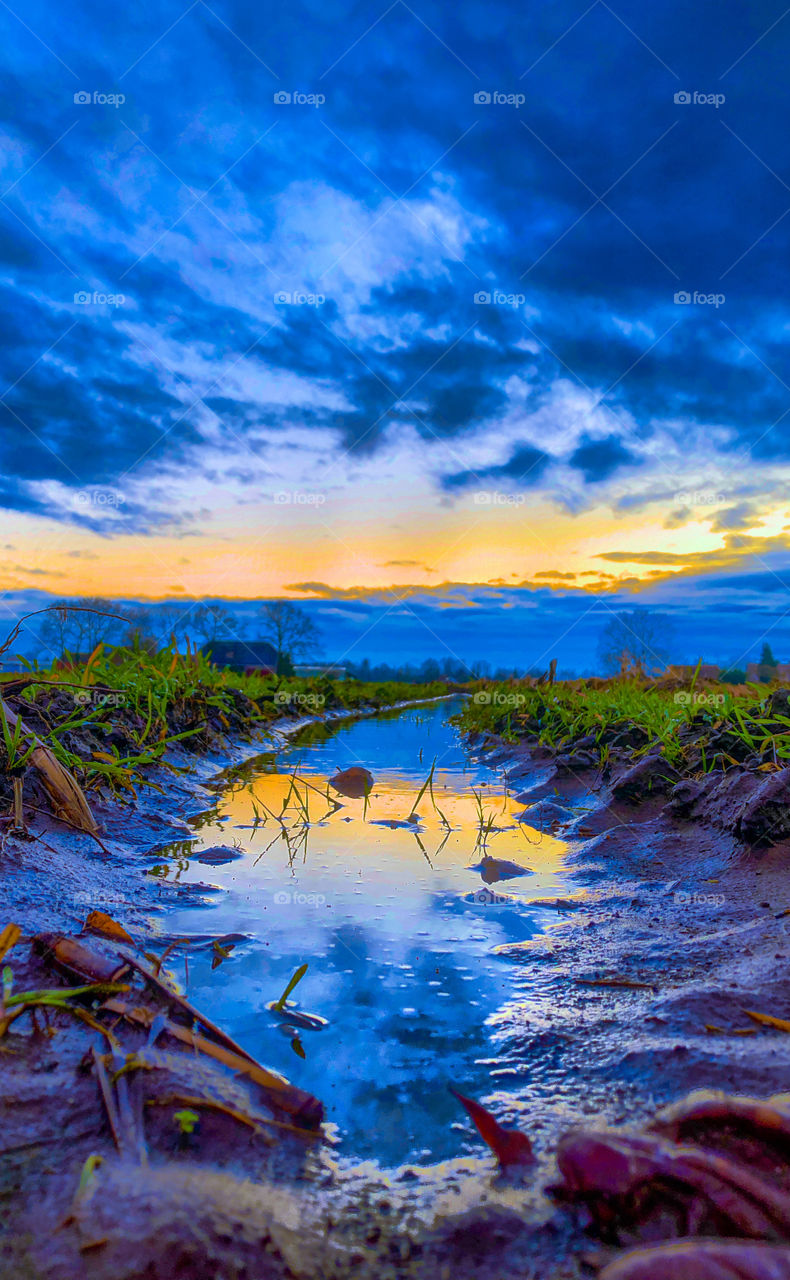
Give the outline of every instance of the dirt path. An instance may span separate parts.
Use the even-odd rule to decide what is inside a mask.
[[[785,843],[758,855],[718,829],[669,817],[663,801],[614,806],[595,773],[558,776],[550,760],[490,745],[528,803],[543,796],[585,810],[564,828],[579,896],[561,910],[546,908],[546,933],[502,952],[518,969],[526,997],[500,1029],[518,1121],[534,1139],[539,1161],[523,1181],[503,1182],[488,1157],[390,1173],[336,1159],[330,1147],[296,1137],[271,1144],[219,1112],[192,1137],[174,1131],[171,1108],[152,1106],[146,1123],[149,1162],[142,1167],[121,1158],[114,1147],[84,1053],[91,1039],[80,1025],[60,1025],[55,1037],[8,1035],[3,1039],[0,1144],[0,1275],[56,1278],[263,1280],[268,1277],[381,1277],[579,1280],[610,1255],[584,1233],[584,1220],[544,1194],[557,1177],[553,1154],[560,1134],[579,1121],[635,1122],[702,1085],[765,1095],[783,1089],[790,1078],[790,1036],[755,1025],[747,1009],[790,1018],[788,847]],[[97,808],[113,856],[108,859],[90,840],[42,820],[35,842],[7,842],[3,852],[5,915],[31,934],[45,928],[77,933],[89,909],[104,909],[149,944],[167,939],[167,910],[180,895],[210,893],[205,888],[163,883],[140,874],[151,861],[150,845],[193,835],[185,818],[213,803],[217,769],[253,753],[247,746],[229,759],[206,758],[181,779],[162,769],[156,778],[166,790],[132,809]],[[21,945],[13,957],[15,990],[52,983],[52,974]],[[211,1068],[204,1085],[231,1110],[250,1106],[236,1078]],[[188,1088],[177,1062],[161,1064],[161,1094]],[[92,1154],[104,1160],[79,1192],[81,1171]],[[541,997],[535,999],[529,983],[539,969]]]

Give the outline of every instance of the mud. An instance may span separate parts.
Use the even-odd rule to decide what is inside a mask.
[[[489,740],[475,745],[506,772],[526,808],[541,801],[544,822],[567,838],[578,900],[545,904],[545,933],[500,951],[524,980],[524,1000],[499,1025],[503,1120],[529,1132],[538,1161],[519,1178],[503,1179],[488,1156],[388,1171],[336,1157],[330,1144],[294,1138],[270,1144],[223,1115],[205,1121],[183,1142],[165,1107],[147,1107],[148,1165],[132,1165],[117,1155],[84,1054],[91,1035],[55,1016],[57,1034],[9,1032],[0,1043],[0,1118],[0,1274],[39,1280],[163,1278],[378,1277],[580,1280],[612,1262],[620,1251],[589,1232],[589,1214],[554,1200],[545,1190],[558,1182],[555,1154],[561,1135],[578,1124],[645,1124],[658,1109],[701,1087],[762,1096],[783,1091],[790,1077],[790,1035],[753,1022],[747,1010],[790,1019],[788,841],[764,845],[768,828],[753,816],[777,805],[770,839],[783,832],[783,775],[730,774],[692,796],[680,781],[645,786],[624,761],[606,781],[577,754],[564,760]],[[196,759],[173,750],[167,762],[189,772],[149,771],[163,792],[146,791],[134,806],[96,805],[109,858],[89,839],[38,815],[32,840],[6,838],[2,852],[4,915],[30,934],[46,929],[77,933],[90,909],[105,910],[148,946],[167,945],[167,910],[182,896],[211,903],[211,883],[181,885],[144,874],[156,861],[155,845],[195,839],[186,819],[213,806],[220,769],[252,757],[261,744],[248,743]],[[53,984],[41,961],[21,942],[12,954],[15,988]],[[234,1108],[255,1106],[234,1077],[211,1067],[201,1086]],[[104,1157],[87,1187],[79,1191],[80,1171],[93,1153]],[[171,1062],[155,1088],[172,1093],[181,1077]],[[537,968],[542,977],[540,998],[531,999],[529,983]]]

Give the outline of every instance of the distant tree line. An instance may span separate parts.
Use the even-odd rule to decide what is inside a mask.
[[[288,601],[262,602],[255,619],[241,619],[223,605],[201,602],[192,604],[151,606],[140,605],[121,607],[114,601],[100,597],[81,597],[61,600],[37,619],[36,634],[52,658],[89,654],[99,643],[155,652],[174,641],[181,646],[189,639],[194,645],[205,646],[222,639],[245,639],[252,632],[252,639],[267,639],[278,653],[278,669],[287,673],[294,661],[310,656],[320,645],[320,632],[305,611]]]
[[[601,634],[598,651],[599,660],[605,671],[611,673],[655,675],[664,670],[675,642],[674,628],[671,620],[662,614],[645,609],[635,609],[611,615]],[[769,683],[776,678],[779,663],[768,642],[763,642],[756,675],[760,682]],[[725,683],[742,684],[747,681],[747,668],[731,661],[720,671],[718,679]]]
[[[525,674],[535,675],[540,674],[537,670],[525,672],[523,668],[510,667],[493,669],[487,661],[481,660],[466,663],[460,659],[448,658],[441,659],[429,658],[419,663],[403,663],[395,665],[383,662],[372,662],[367,658],[360,662],[346,664],[347,674],[364,681],[427,683],[442,679],[455,683],[465,683],[472,680],[485,679],[500,681],[523,678]]]
[[[62,599],[36,619],[35,631],[49,658],[90,654],[100,642],[154,652],[172,642],[206,647],[220,640],[267,640],[277,652],[277,670],[282,674],[292,674],[294,662],[320,661],[321,634],[305,609],[289,601],[261,601],[255,615],[240,617],[223,604],[200,602],[178,604],[118,606],[117,602],[99,596]],[[610,674],[655,675],[665,669],[675,642],[673,622],[665,615],[642,607],[610,614],[600,635],[598,647],[598,669]],[[541,670],[516,666],[492,668],[486,660],[467,662],[455,657],[429,657],[420,662],[392,663],[368,659],[344,662],[348,674],[365,681],[431,682],[442,679],[456,684],[483,678],[502,681],[544,674]],[[776,678],[778,663],[768,642],[763,643],[757,678],[767,683]],[[719,674],[722,681],[739,684],[746,681],[746,669],[732,662]],[[573,671],[559,671],[556,678],[573,678]],[[342,655],[331,654],[332,661],[342,661]]]
[[[774,655],[771,646],[768,642],[763,642],[760,658],[758,664],[758,682],[769,683],[777,677],[777,669],[780,664]],[[747,679],[746,669],[735,664],[731,664],[721,672],[720,678],[723,682],[735,684],[745,683]]]

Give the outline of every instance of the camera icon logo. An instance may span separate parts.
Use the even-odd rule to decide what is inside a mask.
[[[78,91],[73,94],[73,99],[74,103],[80,105],[89,104],[91,101],[91,96],[89,92],[85,91]]]
[[[273,98],[274,103],[279,105],[286,104],[290,104],[292,100],[292,96],[290,92],[286,91],[278,91],[274,93]]]
[[[474,496],[474,505],[491,505],[491,494],[486,491],[477,491]]]
[[[681,290],[674,294],[674,303],[686,305],[691,303],[691,296],[689,292]]]
[[[89,292],[85,291],[79,291],[74,294],[74,303],[76,304],[85,305],[91,303],[91,296]]]
[[[291,894],[286,891],[278,891],[273,896],[274,903],[278,905],[288,905],[291,901]]]
[[[484,291],[479,291],[474,294],[474,303],[478,305],[486,305],[491,303],[491,296],[490,292]]]
[[[486,91],[479,91],[474,94],[474,103],[480,105],[491,104],[491,93]]]
[[[691,94],[687,91],[679,91],[674,94],[674,103],[676,104],[685,105],[691,103]]]
[[[274,696],[274,703],[278,705],[287,705],[291,700],[291,694],[285,690],[278,690]]]
[[[499,902],[499,896],[491,890],[487,888],[484,888],[477,891],[474,896],[477,902],[489,905]]]
[[[277,505],[289,505],[292,501],[292,496],[290,492],[286,491],[280,491],[274,495],[274,503]]]
[[[290,304],[292,300],[292,296],[290,292],[286,291],[280,291],[274,295],[274,300],[275,304]]]

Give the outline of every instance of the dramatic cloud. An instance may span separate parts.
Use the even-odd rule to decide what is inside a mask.
[[[533,532],[554,571],[527,566],[524,581],[608,583],[590,564],[626,564],[617,589],[630,590],[630,574],[722,574],[786,550],[779,513],[790,476],[790,397],[786,368],[790,239],[786,186],[790,141],[785,125],[790,25],[772,5],[661,0],[657,5],[558,2],[523,14],[504,0],[380,8],[303,0],[287,8],[227,0],[175,10],[159,1],[130,12],[84,0],[68,10],[31,0],[20,19],[7,11],[0,153],[0,450],[0,502],[20,563],[6,566],[8,591],[24,576],[65,573],[45,555],[53,547],[106,592],[118,588],[112,549],[125,537],[147,543],[148,565],[166,561],[152,595],[181,578],[170,544],[207,535],[219,594],[231,570],[259,594],[253,545],[287,548],[289,576],[336,600],[400,570],[500,583]],[[466,560],[442,564],[446,549],[461,547]],[[407,538],[430,527],[424,548]]]

